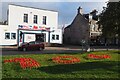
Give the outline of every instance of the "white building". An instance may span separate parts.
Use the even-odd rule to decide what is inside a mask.
[[[20,45],[20,43],[28,42],[33,41],[43,41],[47,43],[55,43],[62,44],[62,30],[60,29],[58,29],[58,13],[57,11],[47,10],[37,8],[21,6],[17,5],[10,4],[9,6],[8,15],[8,25],[0,25],[0,35],[1,33],[0,40],[0,45],[16,45],[16,44]]]

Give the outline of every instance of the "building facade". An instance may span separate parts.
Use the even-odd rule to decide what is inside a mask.
[[[96,44],[102,44],[100,42],[100,38],[102,34],[102,30],[98,24],[97,24],[99,20],[98,16],[97,14],[96,16],[97,12],[98,11],[94,10],[93,11],[89,13],[89,18],[86,18],[89,20],[90,30],[90,40],[92,45],[93,43]]]
[[[89,25],[88,21],[83,15],[82,8],[79,7],[78,10],[77,14],[75,18],[71,24],[64,29],[64,43],[71,44],[82,44],[80,43],[84,42],[88,43],[89,39]]]
[[[42,9],[30,7],[23,6],[10,4],[9,6],[8,15],[8,25],[0,25],[0,31],[1,35],[0,40],[1,40],[0,45],[20,45],[21,43],[33,41],[39,41],[47,43],[55,43],[62,44],[62,30],[60,29],[58,29],[58,12],[56,11]]]
[[[100,31],[99,27],[97,23],[98,21],[98,16],[96,16],[96,12],[98,11],[94,10],[88,14],[83,14],[82,8],[80,7],[79,6],[77,14],[75,18],[71,24],[65,28],[64,33],[64,43],[71,44],[77,44],[90,43],[91,41],[95,42],[98,37],[102,34],[101,29]]]

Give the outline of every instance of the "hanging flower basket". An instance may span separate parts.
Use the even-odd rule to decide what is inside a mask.
[[[100,55],[94,54],[88,54],[87,58],[92,59],[107,59],[111,58],[109,55],[105,54]]]
[[[80,59],[76,58],[78,57],[68,56],[58,56],[53,58],[52,57],[52,61],[56,63],[69,64],[71,64],[80,62]]]
[[[13,58],[15,59],[4,60],[4,63],[9,63],[13,62],[16,63],[20,63],[21,68],[26,69],[27,68],[31,68],[35,67],[36,68],[40,66],[40,64],[38,62],[31,58]]]

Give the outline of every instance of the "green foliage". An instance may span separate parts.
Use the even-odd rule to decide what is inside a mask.
[[[17,64],[13,63],[3,63],[2,72],[2,77],[5,78],[10,78],[10,79],[11,80],[11,78],[17,78],[19,80],[18,78],[24,78],[26,79],[24,80],[29,80],[33,78],[43,78],[43,80],[46,79],[57,80],[63,78],[62,80],[66,80],[70,78],[72,79],[70,80],[81,80],[77,78],[84,78],[89,80],[89,78],[99,78],[108,79],[114,78],[115,80],[119,78],[120,72],[119,74],[120,65],[119,67],[120,60],[118,58],[120,55],[120,51],[101,51],[99,52],[92,52],[81,54],[82,53],[67,54],[69,53],[63,54],[39,54],[19,55],[3,56],[3,60],[12,58],[25,57],[30,57],[34,59],[40,63],[42,65],[38,68],[26,69],[22,69],[18,63]],[[52,57],[60,56],[64,56],[62,55],[67,55],[74,56],[78,58],[80,58],[80,62],[75,64],[58,64],[51,61]],[[96,60],[87,59],[86,57],[88,53],[99,54],[107,54],[111,56],[111,58],[110,59]],[[6,80],[10,80],[8,79],[6,79]],[[37,79],[32,79],[35,80]],[[22,80],[24,79],[20,79]]]
[[[104,9],[100,15],[100,19],[99,24],[102,25],[102,29],[103,33],[104,36],[109,38],[117,36],[115,35],[118,34],[119,39],[120,37],[120,2],[108,2],[106,9],[105,7]]]

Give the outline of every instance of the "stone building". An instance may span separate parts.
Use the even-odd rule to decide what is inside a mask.
[[[71,44],[77,44],[79,45],[83,43],[87,43],[91,41],[96,41],[96,39],[99,38],[97,37],[101,35],[101,30],[100,30],[98,25],[97,24],[98,20],[98,16],[96,15],[97,11],[95,10],[94,10],[88,14],[83,14],[82,8],[80,7],[79,6],[77,14],[75,18],[71,24],[64,29],[64,43]]]
[[[90,39],[91,43],[98,44],[100,43],[100,37],[102,33],[102,29],[100,28],[98,24],[97,24],[99,19],[98,18],[97,12],[98,11],[94,10],[88,14],[85,14],[85,17],[89,20],[90,32]]]
[[[75,18],[71,24],[64,29],[64,42],[70,44],[81,44],[82,41],[88,42],[89,38],[89,20],[88,20],[84,17],[83,12],[81,7],[79,7],[78,10],[78,12]]]

